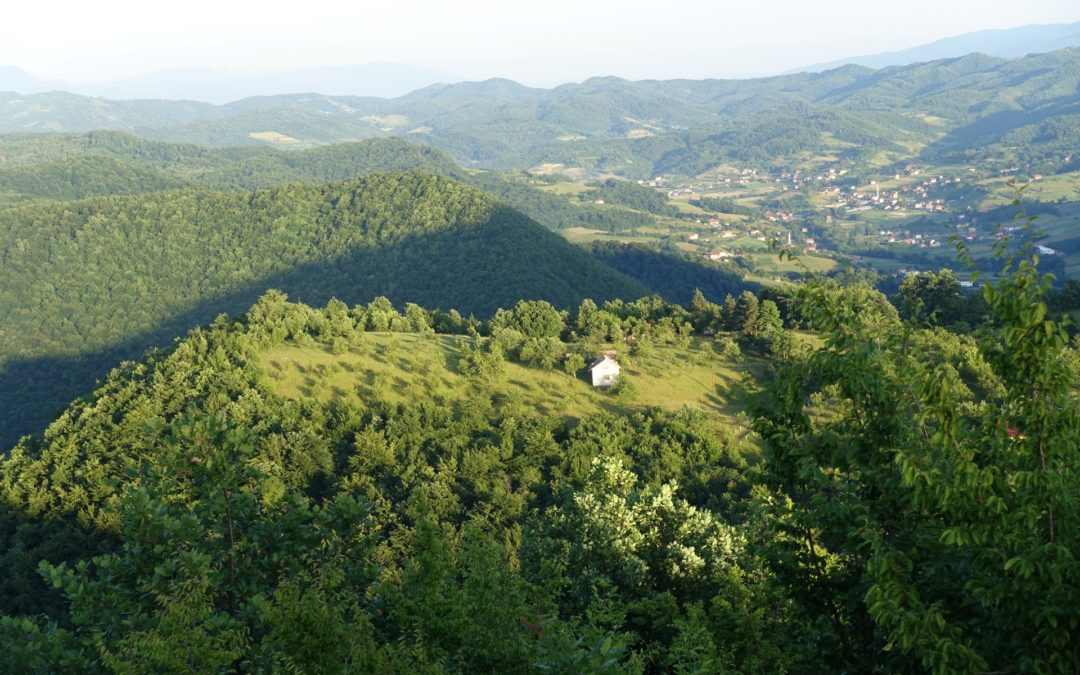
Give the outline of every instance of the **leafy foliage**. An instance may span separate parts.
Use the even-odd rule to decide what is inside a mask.
[[[599,199],[607,203],[622,205],[640,211],[666,216],[673,217],[678,214],[678,209],[667,202],[667,199],[656,190],[627,181],[620,181],[613,179],[607,179],[598,188],[582,193],[581,198],[586,199]]]
[[[747,493],[742,475],[747,449],[698,411],[652,412],[635,418],[600,416],[572,425],[509,408],[495,415],[490,399],[416,400],[395,406],[371,398],[362,407],[280,399],[267,384],[258,360],[258,350],[289,341],[361,345],[357,331],[383,320],[424,331],[419,315],[412,324],[382,301],[349,309],[334,301],[321,311],[288,303],[277,293],[262,298],[241,321],[220,320],[146,362],[116,370],[90,400],[75,403],[41,438],[24,440],[0,465],[3,501],[26,520],[9,541],[29,555],[3,560],[3,578],[25,578],[26,566],[40,567],[42,580],[3,598],[3,612],[49,616],[47,623],[19,618],[0,619],[2,636],[21,645],[3,664],[17,669],[28,663],[74,670],[326,670],[331,672],[521,670],[544,667],[629,672],[674,667],[698,657],[672,649],[684,631],[705,632],[727,662],[754,663],[761,672],[791,662],[776,642],[756,637],[745,643],[733,635],[759,636],[766,616],[752,614],[753,598],[776,592],[765,576],[740,571],[756,568],[733,524]],[[614,543],[589,535],[623,511],[633,514],[633,528]],[[552,310],[537,302],[514,310],[523,318]],[[91,539],[100,554],[86,558],[80,536]],[[721,503],[708,486],[729,486]],[[786,620],[783,610],[767,619],[773,627]],[[565,565],[564,546],[571,555],[580,565]],[[718,595],[705,611],[695,603]]]
[[[773,493],[760,495],[762,508],[771,513],[778,542],[773,563],[814,613],[832,620],[830,649],[855,669],[867,669],[887,652],[890,670],[916,666],[936,672],[980,672],[1013,668],[1036,672],[1074,671],[1080,656],[1068,636],[1080,621],[1074,599],[1080,581],[1070,523],[1077,519],[1076,359],[1062,326],[1046,318],[1045,296],[1052,280],[1036,272],[1037,257],[1008,257],[1003,243],[1005,275],[984,288],[984,297],[994,322],[978,340],[951,338],[944,332],[919,332],[892,319],[869,318],[840,291],[812,285],[803,294],[806,310],[824,330],[825,346],[780,368],[755,425],[768,441],[768,474]]]

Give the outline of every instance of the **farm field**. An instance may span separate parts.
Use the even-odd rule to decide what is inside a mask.
[[[839,264],[833,259],[804,254],[799,256],[794,260],[781,260],[776,253],[755,253],[743,256],[754,261],[757,271],[773,274],[786,274],[792,272],[800,273],[804,272],[817,273],[829,272]]]
[[[612,234],[599,230],[579,227],[560,230],[561,234],[569,241],[576,244],[586,244],[598,241],[629,243],[637,243],[649,245],[658,243],[659,238],[655,236],[624,234]]]
[[[1080,171],[1045,176],[1039,180],[1028,183],[1021,193],[1024,201],[1033,202],[1054,202],[1060,200],[1080,200]],[[981,185],[989,191],[979,204],[983,209],[1010,204],[1017,196],[1017,188],[1013,178],[999,177],[982,181]]]
[[[576,195],[589,190],[587,186],[581,183],[569,182],[562,182],[558,183],[537,185],[538,189],[557,195]]]

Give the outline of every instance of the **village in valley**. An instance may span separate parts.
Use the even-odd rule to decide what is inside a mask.
[[[1039,255],[1050,260],[1060,252],[1054,241],[1067,237],[1078,216],[1067,203],[1062,211],[1051,205],[1064,203],[1080,194],[1080,172],[1045,176],[1035,166],[989,162],[934,166],[907,163],[873,168],[839,164],[772,172],[752,166],[721,166],[695,177],[661,176],[636,181],[637,185],[657,191],[679,210],[676,218],[657,218],[658,226],[611,233],[567,232],[568,239],[609,239],[640,243],[688,255],[707,263],[736,264],[765,279],[801,273],[804,269],[776,262],[775,248],[786,248],[800,256],[803,267],[818,273],[849,263],[895,277],[945,266],[956,268],[964,286],[975,286],[955,260],[955,242],[962,242],[977,253],[986,252],[1003,237],[1015,237],[1020,227],[1008,209],[1025,184],[1024,201],[1038,205],[1041,229],[1048,233],[1033,243]]]

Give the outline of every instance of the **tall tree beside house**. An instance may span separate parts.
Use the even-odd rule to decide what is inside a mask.
[[[502,329],[510,328],[520,332],[525,336],[531,338],[558,338],[566,328],[567,313],[558,310],[549,302],[542,300],[519,300],[512,310],[499,310],[491,321],[492,332]]]

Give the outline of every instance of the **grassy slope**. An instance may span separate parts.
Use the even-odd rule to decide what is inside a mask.
[[[573,419],[604,411],[627,415],[653,405],[672,410],[688,405],[731,418],[744,409],[745,377],[762,369],[758,362],[730,363],[702,347],[702,341],[695,340],[688,349],[657,345],[652,356],[632,363],[622,358],[623,368],[636,393],[629,399],[593,388],[585,378],[585,370],[575,378],[561,370],[542,370],[507,361],[502,374],[489,384],[499,404],[518,398],[529,410]],[[459,344],[472,338],[457,336],[423,336],[411,334],[369,333],[364,348],[336,355],[323,348],[289,344],[268,350],[259,355],[262,366],[277,392],[291,398],[312,398],[325,402],[338,398],[356,402],[373,396],[391,401],[405,400],[420,392],[454,402],[484,391],[484,383],[460,375],[457,369]]]

